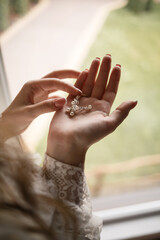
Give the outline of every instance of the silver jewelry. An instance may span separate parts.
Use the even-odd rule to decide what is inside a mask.
[[[77,95],[71,103],[71,106],[66,109],[66,113],[70,115],[72,117],[76,114],[82,111],[90,111],[92,109],[92,105],[90,105],[83,107],[77,106],[79,105],[79,101],[81,96],[79,94],[78,97]]]

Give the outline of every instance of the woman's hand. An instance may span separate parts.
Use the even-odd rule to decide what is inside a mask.
[[[74,165],[84,164],[85,156],[87,149],[93,144],[114,131],[122,122],[127,116],[131,109],[135,107],[137,103],[136,101],[130,101],[124,102],[114,111],[110,114],[111,107],[115,99],[117,92],[120,78],[121,70],[120,65],[116,65],[113,69],[109,77],[110,70],[111,66],[111,55],[106,55],[103,59],[100,68],[99,74],[96,79],[97,72],[100,64],[100,59],[96,58],[92,63],[89,72],[85,70],[79,77],[75,85],[77,87],[82,90],[82,92],[88,97],[81,97],[79,106],[83,106],[92,105],[92,110],[89,112],[81,112],[72,117],[65,113],[67,107],[71,105],[71,101],[73,100],[73,96],[69,96],[67,104],[61,111],[56,112],[53,118],[51,123],[49,132],[47,150],[47,154],[63,162]]]
[[[2,117],[0,120],[0,137],[1,141],[4,141],[11,137],[15,136],[23,132],[30,124],[36,117],[44,113],[55,111],[61,109],[65,105],[66,101],[64,98],[59,97],[55,97],[49,98],[49,94],[54,92],[60,90],[67,92],[74,95],[80,94],[81,92],[80,90],[73,86],[60,80],[60,79],[65,78],[76,78],[79,76],[80,72],[72,70],[63,70],[59,71],[55,71],[45,76],[41,80],[30,81],[26,83],[13,101],[7,109],[2,113]]]

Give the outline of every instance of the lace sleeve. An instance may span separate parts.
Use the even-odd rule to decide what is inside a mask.
[[[50,194],[51,194],[53,198],[59,199],[65,203],[74,214],[75,212],[77,223],[77,231],[79,239],[85,239],[96,240],[100,239],[100,233],[102,225],[102,220],[92,215],[92,209],[90,196],[89,191],[83,169],[82,168],[62,163],[46,155],[43,167],[43,175],[46,181],[48,190]],[[53,224],[54,230],[59,230],[59,234],[62,234],[61,225],[62,225],[61,218],[55,209],[53,216]],[[72,232],[71,229],[68,229],[68,234]],[[64,239],[62,235],[60,239]]]

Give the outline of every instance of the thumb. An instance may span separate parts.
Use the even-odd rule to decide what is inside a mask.
[[[58,110],[60,110],[65,105],[66,101],[66,99],[64,98],[52,98],[54,99],[49,99],[36,104],[32,105],[31,109],[32,109],[33,116],[36,117],[42,114],[55,111]]]
[[[115,130],[124,120],[128,115],[131,109],[132,109],[137,105],[137,101],[128,101],[124,102],[117,107],[115,111],[113,111],[113,112],[110,116],[110,122],[112,126],[113,129],[111,130]]]

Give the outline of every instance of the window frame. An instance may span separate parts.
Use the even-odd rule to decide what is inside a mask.
[[[0,47],[0,85],[2,89],[2,92],[5,104],[4,108],[5,108],[10,104],[11,100],[9,89],[7,78],[4,64],[2,53],[1,46]]]
[[[112,236],[112,240],[149,240],[160,239],[160,200],[156,200],[158,201],[154,201],[143,203],[133,205],[122,207],[110,209],[94,212],[95,215],[102,218],[103,220],[103,228],[102,233],[101,240],[111,240],[110,236]],[[129,230],[129,232],[128,237],[124,230],[124,226],[126,227],[126,231]],[[152,221],[153,221],[154,224],[147,224]],[[109,235],[105,237],[105,232]],[[146,231],[146,227],[147,229],[147,233],[145,233]],[[118,230],[121,229],[121,232]],[[138,229],[138,231],[134,230]],[[156,227],[159,226],[159,228]]]
[[[4,64],[2,52],[1,45],[0,46],[0,86],[2,89],[2,97],[4,101],[3,100],[4,105],[2,107],[2,111],[6,108],[8,107],[11,102],[11,97],[10,93],[9,88],[7,77],[5,69],[5,64]],[[26,148],[26,147],[21,136],[20,135],[15,137],[6,141],[10,143],[10,144],[15,146],[21,149],[25,150]]]

